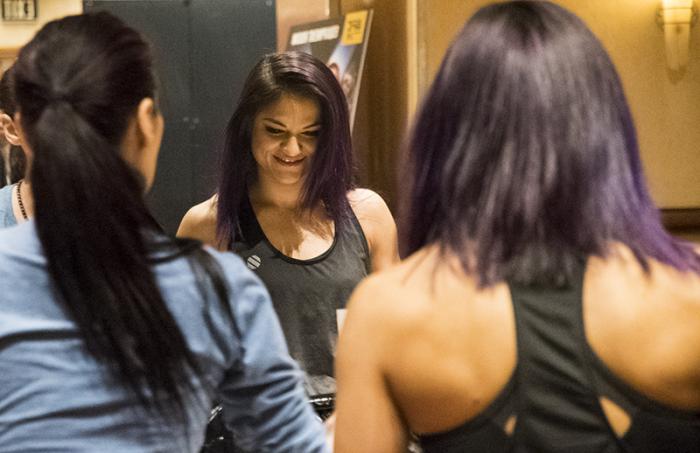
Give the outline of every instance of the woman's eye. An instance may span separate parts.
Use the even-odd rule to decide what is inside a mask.
[[[284,133],[284,131],[278,128],[276,128],[269,126],[265,126],[265,130],[269,133],[273,135],[279,135],[283,133]]]
[[[319,136],[320,132],[319,130],[314,130],[310,131],[306,131],[302,134],[305,136],[310,137],[314,137],[314,138]]]

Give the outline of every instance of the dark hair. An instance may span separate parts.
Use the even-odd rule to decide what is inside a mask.
[[[174,406],[184,415],[188,376],[199,373],[195,359],[158,288],[152,270],[155,263],[185,255],[208,270],[216,269],[211,257],[193,243],[176,242],[164,236],[148,212],[143,200],[144,180],[121,156],[121,144],[129,123],[143,98],[155,98],[156,90],[150,47],[140,34],[109,13],[99,12],[63,18],[46,24],[21,51],[16,65],[15,86],[18,106],[33,156],[31,175],[35,204],[36,225],[57,299],[63,304],[79,328],[88,351],[98,359],[111,365],[119,382],[138,396],[143,406],[157,409],[164,415]],[[221,281],[214,278],[213,284],[222,299]]]
[[[335,76],[325,64],[309,54],[298,52],[284,52],[264,56],[253,68],[245,83],[235,111],[229,121],[226,131],[218,193],[217,224],[217,236],[220,241],[229,242],[239,235],[238,226],[241,203],[247,193],[248,186],[257,175],[257,166],[252,154],[251,145],[253,122],[258,112],[278,100],[284,94],[292,94],[312,99],[318,102],[321,114],[321,127],[317,147],[312,159],[310,172],[304,183],[301,205],[302,209],[311,209],[321,203],[329,215],[336,223],[336,229],[341,229],[349,217],[350,208],[346,192],[352,188],[352,150],[347,102]]]
[[[15,66],[14,64],[4,71],[0,80],[0,110],[12,117],[13,117],[16,112],[16,103],[13,86],[13,74]]]
[[[645,187],[633,122],[617,72],[603,47],[581,20],[561,7],[545,1],[514,1],[490,5],[479,10],[467,23],[452,44],[425,99],[407,145],[412,184],[403,201],[401,251],[409,254],[430,243],[459,256],[465,272],[476,274],[481,285],[489,285],[504,279],[521,283],[568,282],[574,265],[589,255],[605,256],[612,242],[626,243],[646,270],[651,257],[681,270],[700,271],[700,259],[689,244],[673,239],[662,227],[660,216]]]
[[[0,81],[0,111],[8,115],[13,118],[16,110],[16,103],[14,97],[12,82],[12,73],[14,68],[14,64],[4,72]],[[9,162],[6,163],[10,165],[9,172],[9,183],[15,183],[24,177],[26,165],[26,158],[21,147],[15,145],[9,144]],[[5,167],[6,161],[0,157],[0,176],[2,179],[0,182],[0,187],[6,184],[5,176],[6,172]]]

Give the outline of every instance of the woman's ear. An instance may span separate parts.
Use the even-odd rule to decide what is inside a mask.
[[[7,141],[11,144],[17,146],[22,146],[20,134],[16,125],[12,118],[6,113],[2,113],[0,116],[0,129],[3,133]]]
[[[144,175],[146,183],[146,187],[150,188],[154,178],[156,167],[157,158],[164,130],[164,121],[152,98],[144,98],[138,105],[135,116],[132,121],[131,131],[127,133],[128,135],[126,143],[125,158],[133,165]]]
[[[137,131],[140,146],[146,148],[158,148],[163,134],[163,119],[156,106],[153,98],[144,98],[139,104],[136,115]]]

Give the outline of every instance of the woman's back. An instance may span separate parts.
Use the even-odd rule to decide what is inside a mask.
[[[349,446],[350,419],[364,401],[375,417],[362,414],[359,438],[368,439],[366,424],[376,424],[386,440],[372,451],[398,451],[407,428],[419,433],[444,433],[419,438],[426,451],[526,451],[613,452],[627,448],[637,451],[697,451],[700,444],[700,256],[691,244],[673,238],[665,231],[644,181],[634,124],[620,79],[602,44],[578,17],[551,1],[514,0],[494,3],[479,9],[453,41],[418,114],[405,151],[409,161],[401,240],[408,261],[396,270],[369,282],[352,298],[338,352],[338,413],[336,446]],[[361,391],[360,382],[375,382],[370,391]]]
[[[354,323],[354,336],[363,337],[357,330],[374,333],[368,338],[365,352],[379,363],[401,418],[412,432],[418,433],[426,451],[495,451],[539,445],[530,451],[550,451],[554,448],[591,450],[591,442],[604,441],[616,445],[614,432],[636,451],[659,451],[650,443],[669,435],[676,439],[675,451],[696,451],[700,441],[700,307],[700,276],[680,272],[653,262],[648,277],[628,249],[620,246],[609,259],[590,258],[585,266],[582,291],[583,308],[577,292],[502,284],[478,290],[474,279],[465,275],[456,259],[451,263],[432,248],[423,249],[394,269],[370,279],[357,292],[347,323]],[[350,395],[373,404],[370,390],[364,395]],[[664,427],[659,422],[648,417],[663,417]],[[599,437],[592,436],[593,427],[599,431]],[[639,432],[652,427],[656,432]]]
[[[197,278],[185,256],[153,266],[156,280],[165,301],[201,369],[200,378],[191,377],[186,395],[187,422],[145,411],[134,394],[115,381],[109,368],[89,355],[77,326],[54,297],[33,221],[0,232],[0,292],[3,309],[0,317],[0,398],[0,442],[3,451],[151,451],[155,452],[198,451],[204,438],[204,430],[213,400],[220,398],[227,409],[227,421],[233,426],[242,446],[252,447],[258,451],[296,451],[300,448],[323,449],[323,434],[319,424],[310,423],[312,414],[304,399],[296,365],[290,359],[265,289],[236,256],[212,252],[227,277],[230,299],[224,307],[212,290],[204,298]],[[280,420],[288,421],[279,427]]]

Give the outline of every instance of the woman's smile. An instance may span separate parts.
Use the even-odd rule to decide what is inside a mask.
[[[297,158],[290,158],[277,156],[273,156],[280,164],[291,167],[300,166],[305,159],[305,157]]]

